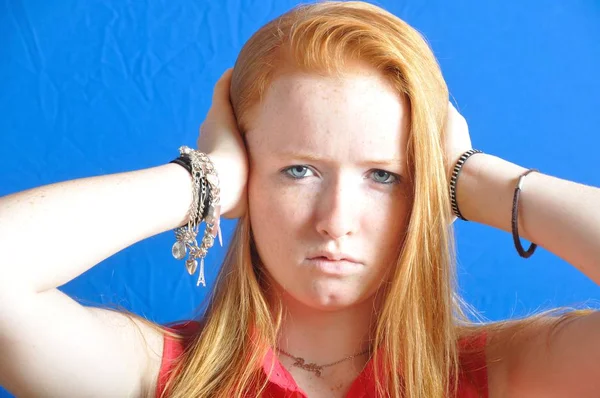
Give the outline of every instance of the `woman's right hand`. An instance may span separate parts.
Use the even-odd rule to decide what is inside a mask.
[[[247,205],[246,188],[248,173],[248,161],[246,148],[238,128],[237,122],[234,115],[229,95],[232,73],[233,69],[228,69],[216,83],[213,94],[212,103],[206,118],[200,128],[200,133],[197,143],[197,149],[207,154],[216,167],[219,177],[221,195],[221,215],[227,218],[239,218],[245,213]]]

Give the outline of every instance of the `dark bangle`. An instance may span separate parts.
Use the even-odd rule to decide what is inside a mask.
[[[517,184],[515,188],[513,200],[512,215],[512,234],[514,243],[517,250],[520,256],[524,258],[529,258],[533,254],[537,247],[537,245],[532,242],[529,248],[525,251],[521,244],[519,235],[518,230],[518,203],[520,195],[520,191],[522,190],[522,181],[525,176],[532,172],[540,172],[536,169],[529,169],[520,176],[518,180]]]
[[[455,165],[450,179],[450,193],[451,203],[453,214],[464,221],[468,221],[461,213],[458,206],[456,196],[456,188],[458,177],[461,171],[464,164],[469,157],[477,153],[484,153],[480,150],[476,149],[471,149],[462,154]]]
[[[177,158],[169,162],[170,163],[178,164],[184,168],[189,172],[190,176],[192,176],[192,171],[191,160],[188,155],[182,155]],[[204,196],[204,207],[200,206],[199,208],[203,208],[203,214],[198,214],[198,218],[196,221],[199,225],[205,218],[208,211],[208,207],[210,191],[210,184],[206,184],[207,193]],[[203,198],[202,193],[202,187],[200,187],[198,194],[199,201],[202,201]]]
[[[189,173],[191,177],[192,173],[191,161],[188,155],[183,155],[169,162],[170,163],[174,163],[179,165],[186,169]]]
[[[212,193],[211,184],[206,184],[207,186],[206,190],[207,189],[204,202],[203,213],[201,216],[201,220],[205,220],[208,215],[209,210],[209,206]]]

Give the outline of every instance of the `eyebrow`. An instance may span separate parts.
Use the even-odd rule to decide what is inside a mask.
[[[281,152],[275,153],[276,156],[282,158],[292,158],[308,162],[315,162],[332,163],[329,159],[319,157],[312,154],[299,152],[290,151]],[[385,166],[404,166],[405,164],[403,160],[398,158],[392,158],[388,159],[374,159],[364,160],[358,164],[362,166],[368,165]]]

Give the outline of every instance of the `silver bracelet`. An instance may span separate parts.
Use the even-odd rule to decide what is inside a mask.
[[[205,154],[185,146],[179,148],[180,156],[188,156],[191,167],[193,197],[189,212],[188,224],[175,229],[176,241],[172,248],[172,254],[178,260],[184,259],[189,249],[189,256],[185,262],[186,269],[190,275],[194,274],[198,267],[198,257],[200,261],[200,270],[197,285],[206,286],[204,271],[204,260],[209,249],[214,245],[215,232],[222,247],[222,240],[220,228],[220,192],[218,175],[210,158]],[[198,245],[197,238],[199,227],[203,220],[206,224],[203,237],[200,245]],[[206,213],[206,218],[201,217]]]

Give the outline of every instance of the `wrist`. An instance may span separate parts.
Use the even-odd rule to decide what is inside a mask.
[[[245,193],[245,180],[246,176],[240,175],[243,174],[233,158],[228,154],[219,152],[206,153],[213,163],[219,177],[220,193],[221,216],[227,218],[235,218],[241,216],[241,209]]]
[[[175,208],[179,209],[176,222],[167,229],[171,229],[188,224],[189,218],[190,203],[192,203],[193,197],[190,174],[185,168],[180,165],[172,163],[169,163],[162,166],[165,170],[169,170],[169,181],[182,190],[178,190],[178,195],[174,195],[178,198],[178,203]]]
[[[469,220],[481,223],[505,230],[510,232],[511,224],[511,216],[514,188],[520,174],[527,169],[495,156],[483,153],[472,156],[464,165],[457,186],[457,202],[463,216]]]

